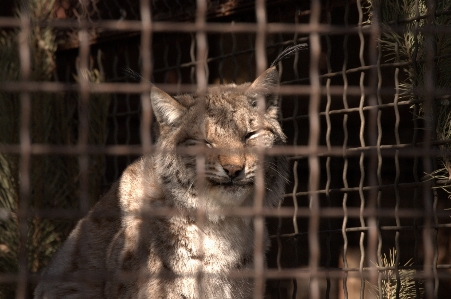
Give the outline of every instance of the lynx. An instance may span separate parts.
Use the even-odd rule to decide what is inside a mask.
[[[219,214],[222,208],[253,206],[255,189],[265,187],[264,206],[272,207],[278,204],[283,195],[286,172],[285,158],[278,156],[267,156],[261,162],[255,150],[258,146],[267,148],[284,143],[286,138],[278,121],[278,96],[272,92],[279,84],[279,73],[273,65],[252,83],[223,85],[210,88],[201,96],[195,94],[172,96],[154,86],[151,91],[150,100],[159,129],[159,136],[152,153],[141,158],[128,167],[108,192],[76,226],[43,274],[35,292],[35,298],[209,298],[251,298],[253,293],[253,278],[229,277],[228,272],[253,268],[253,247],[254,231],[253,222],[243,217]],[[162,208],[171,208],[180,213],[163,217],[146,215],[145,211],[155,211]],[[183,153],[183,150],[205,148],[204,163],[198,164],[195,155]],[[257,186],[256,175],[259,166],[263,167],[265,186]],[[195,211],[206,211],[202,221],[198,221]],[[267,103],[263,111],[257,104],[260,97]],[[203,181],[198,175],[199,165],[203,167]]]

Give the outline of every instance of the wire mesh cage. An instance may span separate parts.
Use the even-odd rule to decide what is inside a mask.
[[[252,267],[226,274],[232,280],[244,277],[252,279],[252,298],[448,298],[451,286],[449,199],[449,75],[451,71],[449,27],[451,1],[330,1],[258,0],[254,1],[102,0],[29,0],[0,4],[0,298],[31,298],[42,273],[77,223],[118,180],[126,167],[141,156],[151,154],[160,135],[149,99],[154,86],[170,94],[205,93],[208,88],[222,84],[253,82],[283,50],[294,45],[305,44],[309,47],[279,62],[279,120],[288,142],[258,152],[264,157],[287,157],[289,169],[283,200],[273,209],[261,204],[264,189],[255,192],[255,200],[248,206],[220,210],[220,214],[248,219],[253,230]],[[181,211],[146,211],[142,217],[171,217]],[[198,170],[208,152],[196,153]],[[269,249],[265,250],[263,221],[268,231]],[[194,215],[207,222],[203,210]],[[272,182],[265,182],[267,193]]]

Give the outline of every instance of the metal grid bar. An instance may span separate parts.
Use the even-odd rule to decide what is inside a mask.
[[[361,232],[359,241],[360,257],[359,265],[360,281],[360,298],[364,298],[365,285],[366,281],[363,273],[363,269],[366,256],[365,245],[364,243],[365,239],[365,232]],[[364,162],[365,155],[362,153],[360,154],[359,163],[360,176],[359,185],[360,211],[362,212],[365,208],[367,199],[363,191],[363,186],[365,183],[365,176],[366,174]],[[360,42],[359,55],[360,66],[365,68],[364,49],[365,45],[363,33],[360,31],[363,21],[363,10],[360,2],[358,2],[357,6],[359,14],[359,20],[357,25],[360,30],[358,34]],[[360,144],[363,148],[366,146],[364,134],[365,134],[366,122],[367,121],[363,112],[363,107],[365,104],[366,96],[362,94],[360,98],[359,107],[360,127],[359,136]],[[365,73],[361,71],[359,83],[361,89],[363,89],[365,84],[364,81],[365,77]],[[364,227],[367,225],[362,214],[360,215],[360,226]],[[373,277],[373,271],[371,271],[372,282],[374,282]]]
[[[203,104],[199,113],[204,114],[207,89],[207,82],[208,66],[206,62],[208,54],[206,33],[202,30],[197,30],[195,37],[192,41],[192,46],[196,45],[196,57],[195,55],[196,66],[195,70],[196,78],[197,93]],[[200,230],[198,234],[198,244],[201,256],[203,255],[205,250],[204,245],[204,236],[201,232],[204,228],[206,220],[206,211],[204,207],[204,202],[206,200],[201,194],[201,201],[202,203],[196,214],[196,221],[198,224]],[[197,183],[202,190],[206,185],[206,177],[205,173],[206,169],[206,162],[205,155],[196,155],[196,161]],[[197,0],[196,19],[196,24],[199,28],[205,26],[206,20],[206,16],[207,4],[205,0]],[[199,293],[194,295],[200,297],[205,296],[202,292],[204,287],[201,280],[202,269],[199,265],[197,276],[197,283],[199,286]]]
[[[396,88],[394,99],[395,120],[394,135],[395,133],[396,145],[400,144],[399,127],[400,122],[399,103],[399,68],[396,68],[394,75],[394,80]],[[398,186],[400,177],[399,152],[395,154],[395,165],[396,173],[394,182],[395,186],[395,196],[396,200],[395,207],[395,212],[399,212],[400,202],[400,191]],[[397,230],[395,237],[395,248],[396,252],[400,252],[400,242],[399,244],[400,235]],[[399,227],[401,226],[400,216],[396,215],[396,226]],[[397,268],[400,263],[400,258],[397,254],[395,261],[395,265]],[[396,57],[395,61],[399,61],[399,53],[398,48],[396,52]],[[399,296],[400,287],[396,287],[396,296]],[[398,273],[396,276],[397,283],[399,284],[400,280]],[[380,251],[377,255],[381,256]]]
[[[156,21],[152,23],[152,32],[177,32],[184,33],[195,32],[199,30],[205,30],[205,32],[214,33],[232,32],[241,33],[254,33],[258,31],[257,25],[253,23],[238,23],[233,25],[221,23],[210,23],[200,28],[191,22],[184,23],[184,27],[180,27],[180,23],[174,22]],[[51,19],[38,22],[32,22],[32,25],[38,25],[44,27],[51,27],[57,29],[80,29],[84,28],[89,29],[102,28],[108,31],[119,31],[136,33],[141,32],[142,26],[140,21],[121,20],[119,21],[99,21],[94,24],[90,21],[82,20],[60,20],[56,21]],[[359,34],[360,31],[364,34],[371,34],[371,26],[366,26],[360,29],[353,27],[332,26],[321,24],[314,28],[309,25],[304,24],[268,23],[266,29],[267,34],[280,33],[292,33],[307,34],[312,33],[336,35],[351,34]],[[20,22],[16,18],[8,17],[2,17],[0,24],[1,28],[16,28],[20,26]],[[418,33],[432,33],[447,33],[447,28],[424,28],[418,29]],[[427,18],[427,14],[418,18],[421,19]],[[77,46],[70,44],[71,48]],[[392,27],[396,30],[403,30]],[[445,13],[450,14],[450,10]],[[96,40],[91,41],[96,43]]]
[[[318,114],[320,102],[320,97],[319,62],[321,50],[321,47],[318,33],[311,32],[309,37],[310,55],[310,83],[312,90],[310,97],[309,107],[308,111],[309,117],[309,131],[308,148],[315,151],[319,143],[320,123]],[[310,283],[310,297],[316,299],[320,298],[320,294],[319,283],[317,275],[320,258],[320,252],[318,235],[319,225],[319,199],[317,194],[311,194],[309,200],[309,206],[311,210],[311,214],[309,218],[309,269],[312,275]],[[309,191],[315,191],[319,189],[320,171],[319,159],[315,156],[309,156],[308,161],[310,175],[309,180]],[[318,25],[320,16],[320,5],[319,1],[311,2],[311,8],[310,23],[313,29]]]
[[[433,267],[436,260],[434,257],[436,250],[436,246],[434,241],[435,237],[431,232],[430,227],[432,225],[433,209],[432,203],[433,201],[431,193],[426,187],[423,192],[423,196],[425,212],[425,226],[423,229],[423,248],[425,252],[424,262],[424,266],[423,270],[428,277],[428,278],[425,282],[425,292],[426,298],[433,298],[437,297],[437,284],[436,271]],[[426,59],[425,82],[425,88],[431,92],[432,92],[435,86],[435,79],[433,57],[436,52],[434,40],[434,36],[426,33],[425,38]],[[434,120],[432,117],[428,117],[425,121],[425,138],[426,142],[424,146],[429,148],[428,140],[431,140],[433,136]],[[426,20],[427,24],[433,24],[435,16],[435,3],[432,1],[427,1],[426,4],[429,12]],[[433,115],[432,109],[434,98],[430,96],[426,95],[425,98],[424,108],[427,114],[425,115]],[[426,173],[432,173],[432,166],[430,157],[423,157],[423,166]],[[431,187],[431,181],[428,185]]]
[[[380,64],[381,60],[380,45],[378,41],[380,38],[380,28],[381,28],[378,3],[374,3],[371,20],[372,24],[372,30],[368,44],[369,50],[369,63],[377,66],[369,72],[368,86],[373,89],[373,93],[368,98],[368,104],[374,106],[382,104],[380,93],[380,88],[382,83],[382,79],[380,75]],[[381,110],[373,109],[369,110],[368,123],[368,130],[367,132],[370,146],[376,146],[376,152],[371,154],[369,164],[369,169],[378,169],[375,171],[369,171],[368,184],[372,186],[381,185],[381,175],[382,159],[380,147],[382,135],[381,124]],[[381,250],[382,244],[382,240],[378,228],[378,220],[375,216],[370,216],[367,223],[369,228],[368,233],[367,253],[370,261],[378,261],[378,265],[382,265],[382,254]],[[382,276],[373,263],[371,266],[369,284],[378,285],[379,294],[382,295]],[[374,189],[370,189],[368,196],[368,202],[367,209],[374,210],[378,208],[377,204],[381,196],[380,190]]]
[[[347,256],[348,250],[348,238],[346,230],[348,219],[347,202],[348,204],[348,193],[344,193],[342,202],[343,212],[344,213],[342,225],[343,249],[342,255],[343,263],[343,268],[349,268]],[[347,93],[348,85],[347,72],[346,74],[348,59],[348,35],[345,35],[343,42],[343,50],[344,56],[342,68],[343,88],[344,86],[343,99],[343,103],[344,109],[348,109],[349,105],[348,104]],[[348,114],[344,113],[342,122],[344,134],[343,143],[343,149],[347,149],[348,137],[348,132],[347,128],[348,118]],[[348,172],[348,159],[344,156],[344,161],[342,179],[344,188],[348,188],[347,174]],[[342,284],[344,298],[348,299],[349,293],[347,285],[348,279],[348,272],[345,271]],[[344,23],[346,27],[348,25],[349,7],[349,2],[346,2],[345,8],[344,19]]]
[[[265,280],[264,273],[265,264],[264,241],[264,217],[260,216],[261,211],[263,207],[264,195],[265,189],[260,188],[255,191],[253,208],[256,213],[253,220],[254,232],[254,265],[255,281],[253,299],[264,298],[264,284]],[[259,74],[264,72],[267,66],[266,59],[266,50],[265,48],[266,36],[267,14],[264,0],[255,0],[255,10],[257,26],[255,45],[256,49],[255,53],[256,65],[256,69]],[[257,147],[257,154],[259,162],[255,181],[256,185],[265,186],[264,178],[263,165],[261,161],[264,161],[264,154],[260,151],[261,147]],[[257,100],[258,111],[263,115],[265,110],[265,100],[261,95]],[[260,118],[257,120],[261,128],[263,120]]]
[[[330,91],[331,79],[327,79],[326,84],[327,98],[327,102],[325,110],[326,116],[326,123],[327,127],[326,132],[326,145],[329,150],[331,147],[331,142],[330,140],[332,128],[331,127],[330,110],[332,98],[331,99]],[[327,157],[326,164],[326,171],[327,181],[325,186],[326,192],[327,207],[332,207],[332,203],[329,190],[332,182],[331,165],[331,157]],[[326,263],[326,268],[331,268],[332,246],[331,239],[332,235],[328,234],[327,238],[325,243],[327,252],[326,254],[327,258]],[[328,73],[332,72],[331,61],[332,48],[331,43],[330,36],[326,35],[327,49],[327,71]],[[327,277],[326,284],[326,298],[328,299],[330,297],[331,289],[331,282],[329,277]],[[331,219],[327,219],[327,225],[328,231],[332,229]],[[330,10],[327,16],[327,20],[328,24],[331,24],[331,15]]]
[[[89,135],[89,103],[88,105],[89,97],[89,89],[88,85],[89,81],[88,74],[89,71],[88,64],[90,49],[88,41],[88,32],[82,29],[79,33],[80,48],[79,49],[79,58],[78,75],[80,92],[79,113],[80,117],[78,131],[79,135],[77,145],[80,149],[80,152],[86,152],[85,148],[88,144]],[[88,171],[89,165],[89,157],[85,154],[83,154],[78,157],[78,161],[80,170],[80,211],[86,215],[90,208],[88,185],[89,185]]]
[[[19,212],[26,213],[29,209],[29,204],[31,192],[30,187],[30,163],[31,157],[30,152],[31,136],[30,132],[31,112],[31,98],[29,92],[24,92],[20,94],[20,105],[21,109],[20,120],[20,173],[22,180],[20,188],[20,196],[21,200],[19,204]],[[18,261],[17,285],[16,294],[16,298],[24,298],[27,292],[28,276],[27,239],[29,231],[28,223],[26,217],[19,217],[19,235],[20,239]],[[30,34],[30,18],[28,8],[23,6],[21,9],[21,19],[19,40],[20,42],[19,49],[21,65],[20,70],[20,77],[21,81],[25,81],[29,80],[31,71],[31,54],[26,42]]]
[[[151,58],[152,28],[152,24],[150,6],[150,0],[140,0],[140,9],[142,26],[140,47],[141,47],[140,51],[142,66],[142,78],[141,85],[147,85],[150,81],[152,70]],[[141,142],[144,154],[150,153],[151,143],[151,132],[152,112],[150,103],[149,94],[144,91],[141,95],[141,105],[142,109],[141,114],[141,120],[142,120],[140,129],[141,133]]]

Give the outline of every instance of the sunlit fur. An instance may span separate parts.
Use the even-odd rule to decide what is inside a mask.
[[[256,188],[264,190],[263,204],[269,207],[277,205],[281,199],[287,175],[285,158],[277,156],[267,156],[260,162],[257,148],[267,148],[284,143],[285,137],[277,120],[278,114],[278,97],[270,92],[278,86],[278,72],[273,66],[251,84],[219,86],[208,90],[204,95],[183,95],[172,97],[156,87],[152,89],[150,98],[159,129],[159,137],[153,153],[138,160],[127,168],[120,179],[76,227],[44,273],[35,293],[36,298],[239,298],[252,298],[253,290],[252,279],[227,277],[230,271],[253,267],[253,223],[247,218],[219,214],[223,208],[253,206]],[[145,213],[159,208],[172,208],[180,212],[195,212],[188,215],[152,216]],[[257,175],[262,172],[265,184],[258,185]],[[205,218],[195,218],[198,209],[205,212]],[[267,106],[263,110],[259,106],[259,101]],[[206,152],[193,155],[194,150]],[[200,177],[196,169],[202,169]]]

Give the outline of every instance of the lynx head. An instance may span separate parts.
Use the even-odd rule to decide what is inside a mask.
[[[284,143],[285,137],[278,122],[278,96],[270,92],[279,85],[278,73],[275,67],[271,67],[253,82],[240,85],[223,85],[211,88],[202,96],[192,94],[172,97],[158,88],[153,88],[151,94],[152,107],[159,126],[160,135],[157,142],[157,153],[155,157],[156,170],[166,194],[170,193],[175,204],[183,207],[194,208],[200,205],[200,193],[207,208],[251,205],[255,188],[257,167],[263,166],[265,179],[265,205],[276,205],[283,193],[286,170],[284,157],[268,156],[260,164],[255,149],[259,147],[269,147]],[[176,153],[176,148],[193,148],[196,146],[207,149],[204,157],[205,167],[203,183],[199,187],[196,172],[196,157]],[[264,98],[266,104],[264,113],[259,112],[257,103],[259,98]]]

